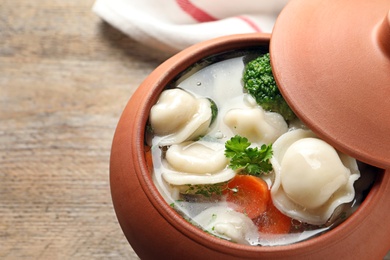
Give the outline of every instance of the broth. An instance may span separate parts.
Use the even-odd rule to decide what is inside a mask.
[[[219,194],[219,189],[223,189],[228,181],[216,182],[207,185],[197,184],[190,185],[186,183],[175,185],[169,184],[163,176],[163,172],[166,168],[166,155],[167,149],[170,145],[161,145],[162,136],[155,135],[152,130],[146,133],[147,143],[151,148],[153,163],[153,179],[157,188],[166,201],[186,219],[190,222],[215,236],[238,243],[265,246],[284,245],[298,242],[323,233],[335,227],[351,215],[363,201],[374,180],[375,174],[370,173],[376,168],[358,162],[361,177],[354,183],[355,193],[354,199],[337,207],[329,220],[322,224],[309,224],[291,217],[291,226],[288,233],[280,234],[259,233],[255,224],[256,220],[248,217],[244,218],[235,212],[226,201],[226,194]],[[211,99],[218,108],[218,115],[214,121],[207,130],[207,134],[201,139],[210,145],[216,143],[223,144],[236,134],[223,120],[224,116],[233,109],[244,107],[242,100],[248,103],[252,102],[243,89],[242,77],[245,63],[268,51],[263,49],[253,49],[251,50],[230,52],[214,56],[201,61],[183,73],[169,85],[167,89],[179,88],[191,94],[197,98],[204,98]],[[246,229],[246,231],[238,234],[232,231],[227,231],[227,236],[220,230],[215,232],[214,217],[218,218],[221,214],[230,220],[220,225],[220,229],[228,228],[235,224],[229,221],[237,220],[237,229]],[[306,126],[297,118],[287,124],[288,132],[300,129],[307,130]],[[260,176],[267,184],[270,189],[275,181],[275,173]],[[212,217],[204,219],[205,214]]]

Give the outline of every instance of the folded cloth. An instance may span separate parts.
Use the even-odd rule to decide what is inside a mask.
[[[172,0],[96,0],[93,7],[93,11],[104,20],[116,28],[138,41],[155,48],[171,53],[177,52],[189,46],[202,41],[220,36],[235,34],[263,32],[270,33],[272,29],[277,16],[288,0]]]

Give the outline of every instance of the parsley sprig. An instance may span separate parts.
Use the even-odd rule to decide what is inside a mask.
[[[258,176],[262,174],[266,174],[272,171],[272,166],[270,162],[270,157],[271,159],[273,153],[272,148],[272,144],[267,145],[263,144],[260,148],[258,147],[250,147],[251,143],[249,142],[247,138],[237,135],[228,140],[225,144],[225,156],[230,159],[229,167],[235,170],[241,169],[250,175]]]

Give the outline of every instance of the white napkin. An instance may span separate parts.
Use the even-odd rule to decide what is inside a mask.
[[[124,33],[136,40],[152,47],[171,53],[177,52],[189,46],[202,41],[220,36],[233,34],[263,32],[270,33],[272,29],[277,16],[288,0],[96,0],[93,7],[93,11],[104,20]]]

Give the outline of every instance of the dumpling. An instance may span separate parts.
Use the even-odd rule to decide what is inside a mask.
[[[266,112],[254,102],[250,102],[250,97],[245,96],[243,101],[245,105],[227,111],[223,119],[225,124],[230,128],[233,133],[246,137],[251,143],[267,144],[272,143],[280,136],[288,130],[287,124],[281,115],[277,113]]]
[[[197,98],[191,94],[181,89],[175,88],[177,89],[169,89],[162,92],[156,104],[151,108],[149,121],[156,136],[161,136],[160,145],[168,145],[178,143],[195,138],[202,135],[206,134],[211,123],[212,117],[211,102],[206,98]]]
[[[224,144],[215,142],[199,141],[194,142],[189,141],[179,144],[171,145],[166,152],[165,159],[161,170],[162,176],[166,182],[175,185],[179,185],[190,184],[194,185],[199,184],[212,184],[224,182],[229,180],[235,176],[235,171],[227,167],[228,165],[228,161],[224,154],[225,149]]]
[[[352,202],[355,192],[353,184],[360,176],[356,161],[348,156],[338,152],[330,145],[324,141],[316,137],[311,131],[307,130],[298,129],[289,132],[281,136],[273,145],[274,156],[271,160],[275,173],[275,180],[271,189],[271,197],[276,207],[285,214],[293,218],[309,224],[321,225],[326,223],[337,207],[344,203]]]
[[[193,218],[194,222],[210,233],[233,242],[244,244],[249,244],[253,245],[257,243],[258,235],[257,228],[249,217],[242,213],[237,212],[231,209],[226,206],[216,206],[207,209],[203,211],[198,215]]]

